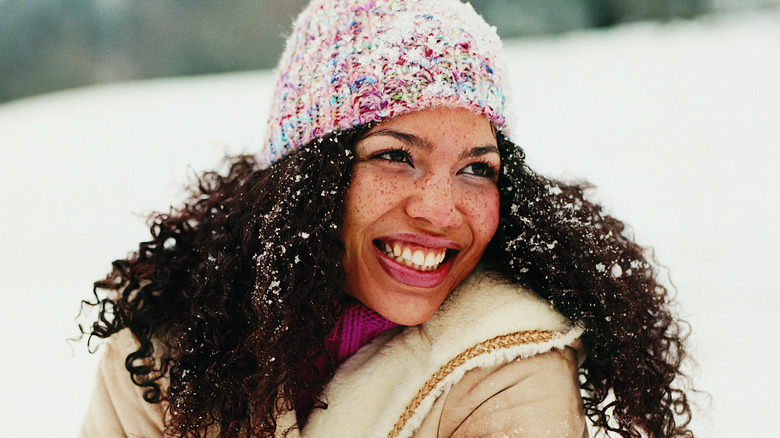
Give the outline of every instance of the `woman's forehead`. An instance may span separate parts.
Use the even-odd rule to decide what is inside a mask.
[[[366,137],[383,132],[396,132],[416,135],[420,137],[444,133],[457,134],[466,134],[473,137],[489,137],[495,139],[495,130],[489,119],[485,116],[463,108],[440,107],[436,108],[420,110],[384,120],[374,125],[366,132]]]

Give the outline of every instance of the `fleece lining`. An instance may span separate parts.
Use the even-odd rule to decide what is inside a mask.
[[[348,436],[405,438],[413,435],[439,396],[458,382],[467,371],[480,367],[487,367],[527,357],[574,344],[582,331],[553,309],[550,304],[533,293],[483,271],[475,270],[450,296],[435,314],[426,322],[419,326],[391,329],[364,347],[342,365],[322,394],[329,405],[326,410],[314,410],[301,436],[323,438]]]

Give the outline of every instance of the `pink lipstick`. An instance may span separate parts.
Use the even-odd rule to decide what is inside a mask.
[[[449,273],[453,263],[453,258],[445,259],[435,271],[422,272],[397,262],[389,257],[383,252],[379,248],[375,247],[375,251],[381,265],[386,272],[393,278],[403,284],[414,287],[427,288],[431,288],[437,286],[442,283]]]

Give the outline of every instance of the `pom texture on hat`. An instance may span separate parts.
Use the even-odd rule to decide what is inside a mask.
[[[503,57],[501,43],[493,27],[488,25],[469,5],[456,0],[315,0],[298,16],[279,65],[267,133],[266,148],[259,158],[269,164],[314,139],[338,131],[423,109],[439,107],[462,107],[484,115],[499,129],[506,132],[504,78],[497,64]]]

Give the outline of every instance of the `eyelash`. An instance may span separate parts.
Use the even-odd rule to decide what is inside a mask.
[[[398,164],[407,164],[414,168],[414,164],[411,159],[410,151],[403,147],[398,147],[380,151],[370,156],[369,159],[379,159]],[[491,163],[485,160],[477,160],[467,165],[464,169],[473,166],[481,166],[484,170],[484,175],[473,175],[475,176],[490,179],[495,179],[499,172],[499,169]],[[384,156],[388,156],[391,154],[399,154],[403,154],[403,160],[394,160],[389,158],[383,158]]]
[[[392,163],[396,163],[409,164],[414,168],[414,164],[411,159],[410,151],[402,146],[394,148],[383,150],[374,154],[369,157],[371,159],[379,159],[387,161]],[[404,158],[402,161],[394,160],[387,158],[382,157],[391,154],[399,154],[399,153],[403,154]]]
[[[480,160],[473,162],[466,166],[467,167],[476,166],[474,165],[483,167],[485,173],[482,175],[474,175],[476,176],[485,178],[490,179],[495,179],[499,173],[499,169],[491,163],[485,160]]]

